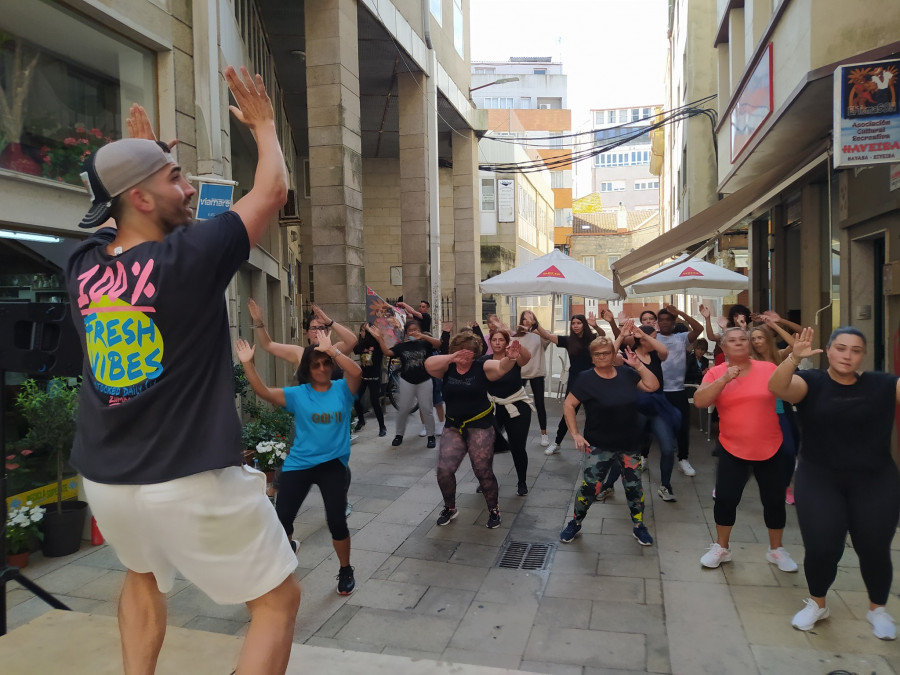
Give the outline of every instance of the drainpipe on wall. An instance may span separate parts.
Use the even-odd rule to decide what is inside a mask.
[[[429,239],[431,314],[433,319],[432,331],[439,329],[442,316],[441,298],[440,217],[439,211],[440,199],[440,189],[438,167],[438,124],[436,72],[437,68],[436,56],[431,39],[429,0],[422,0],[423,28],[425,42],[429,52],[426,64],[426,101],[429,108],[426,131],[428,152],[429,208]]]

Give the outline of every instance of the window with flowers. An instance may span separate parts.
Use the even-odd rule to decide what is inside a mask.
[[[153,54],[49,0],[32,0],[26,3],[11,3],[0,18],[0,168],[62,182],[80,185],[81,162],[111,139],[121,138],[129,104],[135,101],[143,104],[152,115],[155,110],[155,79]]]

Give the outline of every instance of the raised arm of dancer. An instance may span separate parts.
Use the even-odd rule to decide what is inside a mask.
[[[235,350],[239,359],[244,367],[245,374],[250,385],[254,392],[261,398],[270,403],[284,407],[286,402],[283,388],[275,388],[269,387],[263,383],[255,367],[253,359],[255,352],[255,346],[251,347],[247,341],[240,338],[235,341]]]
[[[256,344],[266,351],[275,356],[296,365],[298,365],[302,357],[303,348],[297,345],[279,343],[273,341],[267,331],[265,322],[263,318],[262,311],[256,302],[251,298],[248,302],[248,309],[252,319],[252,324]]]

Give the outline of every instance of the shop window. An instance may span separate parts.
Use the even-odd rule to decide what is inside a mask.
[[[0,168],[68,183],[81,185],[80,174],[84,158],[109,141],[123,137],[123,125],[132,101],[141,103],[152,117],[156,110],[153,54],[54,4],[40,0],[11,4],[3,12],[4,30],[0,35],[0,95],[13,113],[0,120]]]

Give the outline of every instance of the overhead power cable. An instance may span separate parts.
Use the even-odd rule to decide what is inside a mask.
[[[570,155],[547,159],[538,159],[522,162],[500,163],[486,163],[478,165],[480,170],[501,173],[529,173],[568,167],[574,163],[595,157],[636,140],[656,129],[700,115],[707,117],[714,127],[718,116],[714,108],[700,107],[716,98],[715,94],[656,115],[649,124],[639,124],[633,122],[587,131],[563,134],[551,134],[544,136],[531,136],[523,139],[501,136],[485,136],[484,138],[496,141],[510,143],[533,149],[537,147],[554,150],[575,148]],[[553,147],[548,143],[562,141],[566,139],[579,139],[565,143],[565,147]],[[606,138],[596,138],[599,132],[607,132],[612,131],[622,132]]]

